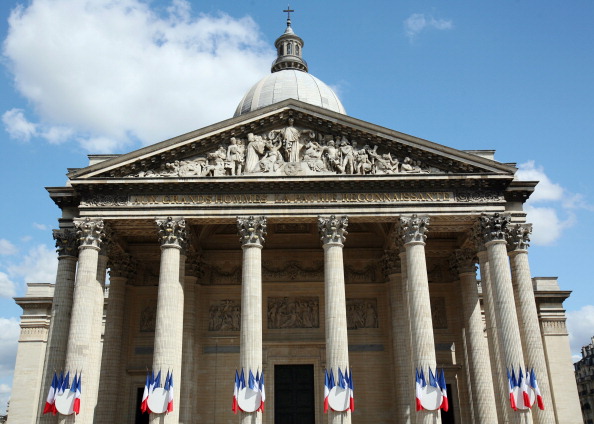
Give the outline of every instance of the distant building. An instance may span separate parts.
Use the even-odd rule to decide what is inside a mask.
[[[582,359],[574,364],[576,379],[578,386],[579,397],[584,421],[587,424],[594,424],[594,340],[593,336],[589,345],[582,347]]]

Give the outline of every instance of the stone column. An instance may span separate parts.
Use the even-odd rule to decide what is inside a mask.
[[[98,402],[95,417],[95,424],[103,423],[109,424],[117,421],[121,416],[121,411],[114,407],[124,395],[120,390],[123,377],[121,374],[122,356],[123,330],[126,299],[126,285],[128,281],[134,274],[135,266],[130,255],[123,252],[115,252],[110,259],[110,280],[104,334],[101,372]]]
[[[267,219],[261,216],[237,217],[237,226],[243,251],[242,274],[241,311],[240,346],[240,369],[243,369],[247,379],[250,369],[254,374],[262,369],[262,273],[261,252],[267,227]],[[262,422],[262,412],[240,412],[240,424],[258,424]]]
[[[41,392],[47,394],[55,371],[64,370],[71,316],[76,268],[78,257],[78,240],[75,228],[64,228],[53,231],[58,258],[58,262],[50,322]],[[42,395],[40,399],[39,408],[40,423],[56,422],[55,416],[41,415],[45,404],[46,398]]]
[[[543,344],[528,258],[528,250],[532,228],[532,224],[516,224],[508,233],[508,241],[512,249],[510,253],[513,285],[516,298],[516,307],[519,320],[525,363],[528,369],[534,368],[539,386],[545,405],[545,410],[540,410],[536,404],[532,409],[535,422],[541,424],[555,423],[555,418],[544,349]]]
[[[150,424],[164,423],[171,424],[179,422],[181,374],[182,358],[183,326],[184,308],[184,295],[183,284],[180,278],[181,254],[187,243],[186,225],[184,218],[169,218],[156,220],[161,248],[161,255],[154,345],[153,368],[155,374],[161,371],[161,378],[163,383],[168,371],[173,372],[174,388],[174,411],[167,414],[150,414]]]
[[[510,217],[496,213],[492,215],[483,214],[480,219],[481,228],[489,261],[493,297],[501,361],[505,367],[511,370],[513,368],[517,371],[520,366],[525,370],[518,319],[516,312],[510,266],[507,254],[506,244],[506,237],[507,227],[510,221]],[[529,410],[519,410],[508,414],[510,423],[532,423],[531,415]],[[506,369],[499,370],[501,375],[506,375]]]
[[[495,306],[493,300],[491,278],[487,252],[484,246],[484,241],[479,231],[475,240],[478,249],[477,256],[479,261],[481,280],[481,285],[483,300],[486,331],[487,333],[487,343],[489,350],[490,366],[493,383],[497,416],[501,418],[501,421],[506,422],[509,408],[508,382],[505,374],[500,371],[506,368],[501,359],[495,314]]]
[[[389,284],[389,292],[391,309],[393,354],[395,377],[394,383],[395,393],[395,423],[408,423],[411,418],[411,411],[413,398],[411,394],[413,390],[411,375],[412,371],[410,352],[411,345],[410,330],[410,320],[408,304],[408,294],[406,288],[406,257],[404,253],[400,258],[397,249],[386,251],[384,259],[385,269]]]
[[[102,241],[105,236],[104,220],[87,219],[74,221],[80,243],[78,268],[76,275],[71,320],[69,332],[65,369],[71,373],[71,379],[75,372],[82,372],[82,392],[80,413],[75,419],[79,422],[92,422],[97,399],[99,369],[101,364],[100,350],[101,346],[100,338],[102,323],[101,317],[104,297],[103,288],[98,279],[97,273],[99,262],[99,254]],[[59,415],[59,423],[74,423],[75,415],[65,416]],[[101,305],[101,313],[96,309]]]
[[[400,224],[401,235],[406,251],[408,279],[409,304],[411,320],[411,348],[413,367],[423,371],[427,377],[430,367],[435,373],[436,367],[436,359],[429,291],[425,251],[425,244],[427,228],[429,223],[429,217],[420,217],[413,215],[409,217],[400,217]],[[414,413],[416,423],[428,424],[441,422],[439,411],[431,411],[423,410]],[[415,378],[412,374],[410,378]]]
[[[180,408],[180,424],[194,423],[197,412],[196,407],[197,403],[198,381],[195,377],[196,357],[198,352],[195,351],[196,309],[195,294],[195,290],[199,269],[196,255],[193,251],[188,257],[186,264],[185,280],[184,287],[184,321],[182,355],[182,373],[184,378],[181,382],[181,389],[182,396]]]
[[[334,373],[336,378],[339,366],[343,372],[349,368],[345,287],[343,253],[343,244],[347,234],[348,218],[344,216],[338,218],[333,215],[329,217],[318,217],[318,226],[324,251],[325,299],[325,328],[326,350],[326,368]],[[328,414],[328,424],[351,424],[351,411],[341,412],[332,411],[329,407]]]
[[[497,416],[492,412],[496,410],[495,400],[488,347],[484,336],[482,315],[478,292],[476,274],[476,256],[473,250],[465,249],[460,249],[455,251],[451,260],[453,270],[459,275],[462,291],[463,313],[469,373],[473,403],[474,420],[482,424],[497,424]]]

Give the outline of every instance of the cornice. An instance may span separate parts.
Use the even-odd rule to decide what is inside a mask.
[[[415,153],[441,168],[456,167],[468,173],[477,172],[480,168],[482,172],[509,175],[514,175],[516,167],[498,162],[379,126],[367,122],[292,99],[284,101],[235,118],[228,119],[192,132],[154,144],[127,154],[117,156],[84,168],[71,170],[68,175],[71,180],[88,179],[101,175],[108,175],[117,169],[129,167],[133,172],[132,163],[141,168],[157,163],[164,163],[172,159],[185,157],[203,148],[212,147],[232,137],[265,130],[275,125],[283,125],[287,118],[291,117],[301,124],[318,131],[340,133],[364,143],[383,145],[387,148],[392,148],[405,153]]]

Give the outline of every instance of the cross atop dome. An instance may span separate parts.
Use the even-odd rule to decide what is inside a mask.
[[[292,28],[290,14],[295,11],[288,6],[283,12],[287,13],[287,27],[283,35],[282,35],[276,40],[275,45],[277,49],[277,58],[273,64],[271,70],[273,73],[281,70],[292,69],[307,72],[308,70],[307,64],[302,58],[302,49],[304,44],[303,40],[294,33]]]

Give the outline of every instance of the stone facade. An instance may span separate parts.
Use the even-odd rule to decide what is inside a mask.
[[[574,364],[577,384],[584,424],[590,424],[594,423],[594,337],[592,337],[592,341],[589,345],[582,347],[582,358]]]
[[[289,99],[252,110],[242,110],[234,118],[122,155],[91,156],[90,166],[69,171],[67,186],[47,188],[62,213],[55,233],[60,261],[55,285],[30,285],[26,296],[15,300],[24,308],[9,422],[13,424],[44,423],[281,423],[501,423],[578,424],[582,420],[571,366],[563,303],[570,293],[559,289],[556,279],[532,279],[528,262],[529,228],[523,208],[536,183],[515,180],[516,166],[495,161],[487,152],[457,150],[353,118],[331,108]],[[54,371],[82,372],[81,415],[42,415],[44,401]],[[537,368],[545,399],[545,412],[510,409],[506,371],[508,367]],[[266,409],[232,414],[231,404],[236,369],[266,375]],[[174,410],[167,414],[140,414],[139,405],[148,369],[174,376]],[[446,377],[450,411],[415,410],[415,372],[440,369]],[[353,375],[356,410],[324,412],[324,375],[329,372],[337,378],[339,369]],[[286,50],[304,46],[288,24],[272,72],[307,71],[300,58]],[[298,366],[301,374],[285,380],[282,372]],[[478,286],[477,264],[482,278]]]

